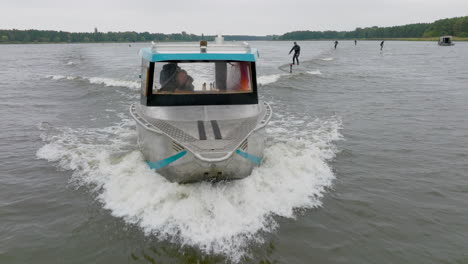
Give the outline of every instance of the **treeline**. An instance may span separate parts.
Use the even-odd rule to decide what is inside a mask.
[[[156,41],[160,42],[165,41],[176,41],[185,42],[205,40],[209,41],[213,41],[215,36],[209,36],[189,34],[185,32],[169,34],[142,32],[144,33],[130,32],[109,32],[105,33],[96,31],[93,33],[75,33],[60,31],[25,30],[24,30],[0,30],[0,43],[75,43],[98,42],[137,42]],[[274,36],[256,36],[236,35],[228,36],[224,36],[226,41],[237,40],[272,40]]]
[[[353,31],[296,31],[287,33],[278,37],[279,40],[304,40],[327,39],[355,39],[390,38],[415,38],[438,37],[444,35],[450,35],[458,37],[468,37],[468,16],[460,17],[438,20],[432,23],[421,23],[389,27],[377,27],[357,28]]]
[[[226,41],[240,40],[306,40],[329,39],[353,39],[398,38],[415,38],[438,37],[444,35],[452,35],[458,37],[468,37],[468,16],[437,20],[432,23],[421,23],[389,27],[377,27],[357,28],[352,31],[296,31],[287,33],[280,36],[275,35],[263,36],[233,35],[228,35],[224,36]],[[0,43],[75,43],[98,42],[135,42],[158,41],[198,41],[202,40],[213,41],[216,36],[209,36],[189,34],[185,32],[169,34],[144,32],[140,33],[134,32],[100,32],[96,29],[92,32],[74,33],[62,31],[22,30],[11,29],[13,30],[0,30]]]
[[[262,36],[258,36],[240,35],[225,35],[227,36],[223,36],[226,41],[234,41],[245,40],[252,41],[269,40],[273,40],[278,37],[273,35]]]
[[[204,38],[207,40],[211,40],[215,37],[209,36],[205,37],[192,34],[187,34],[186,32],[170,34],[154,33],[145,32],[141,33],[133,32],[109,32],[105,33],[96,31],[93,33],[83,32],[85,33],[75,33],[60,31],[25,30],[18,30],[14,29],[12,30],[0,30],[0,42],[13,43],[38,43],[42,42],[47,43],[53,42],[60,43],[94,42],[133,42],[156,41],[198,41]]]

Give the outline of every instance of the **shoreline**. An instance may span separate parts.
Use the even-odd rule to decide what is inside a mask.
[[[368,38],[358,39],[360,38],[352,39],[305,39],[301,40],[297,39],[285,40],[235,40],[238,41],[274,41],[272,42],[281,41],[336,41],[334,40],[343,41],[355,41],[353,40],[362,41],[383,41],[381,40],[388,41],[423,41],[436,42],[440,39],[437,37],[432,37],[430,38]],[[143,41],[129,42],[123,41],[125,42],[0,42],[0,45],[6,45],[29,44],[106,44],[113,43],[120,44],[127,43],[125,44],[138,43],[147,43],[151,41]],[[452,40],[458,42],[468,42],[468,37],[453,37]],[[169,40],[165,41],[157,41],[160,42],[199,42],[197,41],[184,41]]]

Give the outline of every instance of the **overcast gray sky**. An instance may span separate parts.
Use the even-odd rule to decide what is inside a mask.
[[[237,0],[233,1],[217,0],[140,0],[129,1],[112,0],[0,0],[0,29],[23,29],[60,30],[74,32],[92,32],[95,26],[101,32],[114,31],[130,31],[159,33],[175,33],[183,31],[196,34],[242,34],[257,35],[280,34],[297,30],[352,30],[357,27],[401,25],[422,22],[432,22],[438,19],[468,15],[468,0],[395,0],[391,1],[377,0],[281,0]]]

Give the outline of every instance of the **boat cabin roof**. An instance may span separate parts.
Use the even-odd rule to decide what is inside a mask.
[[[258,51],[254,48],[250,48],[249,44],[245,42],[219,43],[212,42],[204,43],[153,43],[151,48],[142,48],[138,54],[144,59],[151,62],[170,61],[242,61],[255,62],[258,57]]]

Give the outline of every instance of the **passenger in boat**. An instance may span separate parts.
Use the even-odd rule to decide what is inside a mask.
[[[171,91],[175,90],[175,78],[177,74],[178,71],[180,71],[180,67],[175,63],[168,63],[163,66],[161,71],[160,74],[160,81],[161,87],[160,91]]]
[[[180,91],[193,91],[194,87],[192,83],[194,79],[188,75],[186,71],[181,69],[176,63],[169,63],[164,65],[160,73],[160,80],[161,88],[159,91],[167,92]]]
[[[193,83],[193,78],[187,74],[188,73],[184,70],[181,70],[177,73],[176,78],[176,91],[194,91],[194,87],[192,83]]]
[[[299,65],[299,61],[298,58],[300,54],[300,46],[295,42],[294,41],[294,45],[290,51],[289,53],[290,55],[293,50],[294,50],[293,59],[293,64],[295,64],[295,60],[297,61],[297,65]]]

